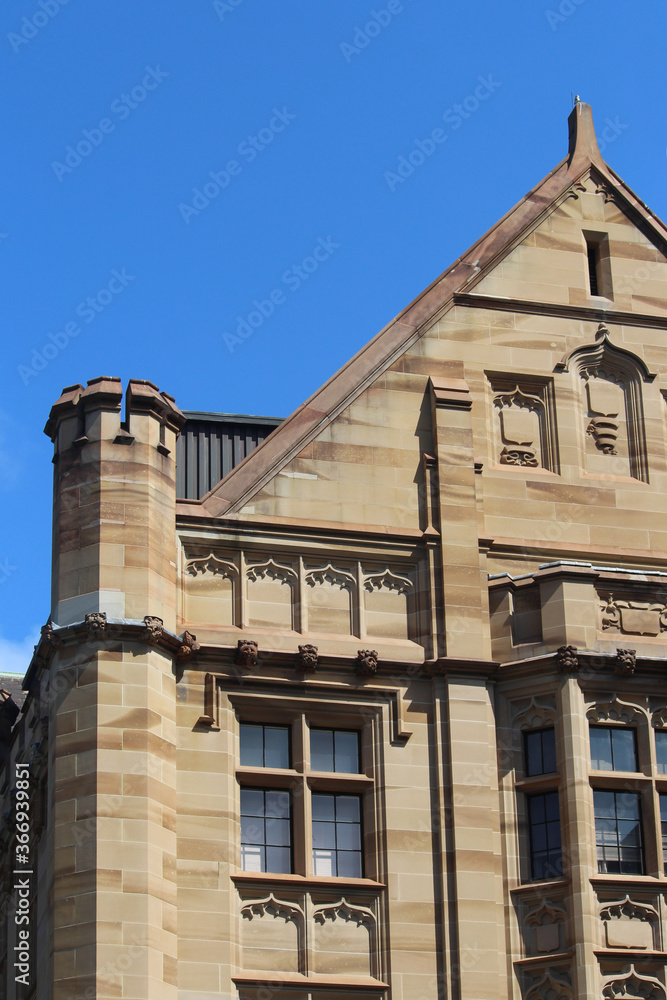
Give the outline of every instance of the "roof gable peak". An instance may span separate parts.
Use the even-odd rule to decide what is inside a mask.
[[[191,500],[179,509],[184,514],[202,513],[214,517],[236,517],[246,504],[290,461],[392,364],[443,314],[454,304],[457,297],[471,292],[485,274],[510,252],[568,197],[579,197],[580,192],[604,194],[606,200],[618,198],[622,208],[660,249],[667,244],[667,228],[608,166],[603,159],[597,143],[590,106],[578,98],[568,119],[569,154],[540,182],[382,330],[206,495],[200,500],[198,512]],[[596,190],[588,191],[588,178]]]

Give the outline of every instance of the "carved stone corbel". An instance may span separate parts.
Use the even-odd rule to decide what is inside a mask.
[[[617,655],[614,664],[614,673],[627,676],[635,674],[636,664],[636,649],[627,649],[617,648]]]
[[[563,645],[558,648],[556,655],[557,663],[559,671],[565,673],[576,673],[579,669],[579,663],[576,646],[571,645]]]
[[[236,665],[248,668],[253,668],[257,665],[258,653],[258,643],[253,640],[240,639],[237,644],[237,648],[235,658]]]
[[[297,666],[307,671],[316,671],[319,659],[318,654],[318,647],[311,644],[298,645],[298,651],[296,659]]]
[[[358,650],[355,666],[356,673],[361,675],[370,676],[376,674],[378,667],[378,654],[376,650]]]
[[[181,638],[181,644],[176,655],[178,660],[183,661],[190,659],[192,655],[200,649],[200,643],[197,643],[196,636],[187,631],[186,630]]]
[[[156,645],[162,636],[164,629],[164,623],[161,618],[154,616],[145,616],[144,621],[146,628],[143,638],[150,645]]]
[[[62,644],[62,637],[58,635],[58,630],[54,629],[53,624],[50,620],[41,628],[41,640],[50,648],[54,648]]]
[[[107,617],[106,612],[97,612],[85,614],[85,625],[90,639],[103,639],[107,631]]]

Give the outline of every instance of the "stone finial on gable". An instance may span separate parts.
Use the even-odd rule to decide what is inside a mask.
[[[603,159],[599,149],[595,132],[591,106],[577,98],[573,109],[568,118],[569,139],[568,162],[568,167],[582,168],[589,163],[604,164]]]

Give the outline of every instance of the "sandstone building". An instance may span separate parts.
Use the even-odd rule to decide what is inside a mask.
[[[578,100],[571,114],[569,154],[549,175],[326,384],[217,482],[210,443],[220,431],[205,414],[179,460],[177,495],[177,439],[185,419],[170,396],[146,382],[100,378],[65,389],[46,423],[55,448],[53,605],[25,680],[26,700],[17,722],[6,717],[3,786],[3,988],[7,997],[155,1000],[611,1000],[618,997],[664,1000],[667,920],[667,500],[667,229],[600,158],[589,107]],[[14,917],[17,850],[29,847],[30,989],[15,985],[15,954],[27,956]],[[29,781],[18,784],[16,764],[29,763]],[[29,836],[16,817],[29,806]]]

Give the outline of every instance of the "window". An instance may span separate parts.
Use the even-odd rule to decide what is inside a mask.
[[[639,875],[644,873],[643,846],[639,794],[635,793],[594,790],[594,802],[598,869],[599,873]]]
[[[512,593],[512,616],[511,620],[512,634],[512,640],[515,645],[526,643],[542,642],[542,608],[539,587],[535,586],[521,588]]]
[[[290,793],[285,791],[249,788],[242,788],[241,793],[241,826],[242,866],[246,871],[284,873],[290,873],[292,869],[291,846],[291,804]]]
[[[587,260],[589,291],[591,296],[600,296],[612,298],[611,265],[608,234],[600,232],[584,232]]]
[[[350,731],[319,729],[313,728],[310,735],[311,755],[311,769],[315,771],[341,772],[348,773],[360,773],[359,733]]]
[[[667,794],[660,794],[660,812],[662,839],[663,855],[663,861],[664,873],[667,874]]]
[[[587,251],[589,278],[590,294],[595,296],[599,295],[598,277],[599,263],[599,245],[593,244],[587,241]]]
[[[596,770],[637,771],[636,735],[632,728],[596,726],[590,726],[591,767]]]
[[[533,879],[559,878],[562,874],[562,855],[558,792],[550,792],[545,794],[527,796],[531,862],[531,874]]]
[[[557,772],[555,745],[555,731],[552,727],[547,729],[527,732],[524,733],[525,767],[526,776],[532,776]]]
[[[242,766],[277,768],[290,768],[290,747],[289,728],[266,725],[242,723],[240,727],[240,761]]]
[[[667,774],[667,730],[655,730],[657,769],[658,773]]]
[[[239,766],[236,775],[240,790],[241,868],[246,872],[276,874],[297,874],[307,877],[336,877],[352,879],[365,877],[364,840],[364,810],[368,810],[368,820],[372,831],[374,814],[370,800],[375,785],[373,777],[362,771],[362,732],[336,725],[326,729],[322,722],[339,720],[339,713],[312,712],[312,719],[296,707],[289,713],[289,724],[281,725],[270,722],[269,707],[264,705],[262,722],[242,718],[239,722]],[[370,878],[377,878],[376,855],[372,850],[369,855]]]
[[[362,854],[361,800],[359,795],[330,794],[314,793],[312,797],[313,841],[313,857],[314,875],[319,876],[363,877]]]

